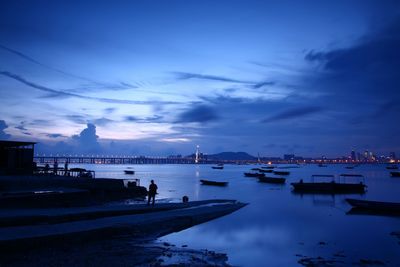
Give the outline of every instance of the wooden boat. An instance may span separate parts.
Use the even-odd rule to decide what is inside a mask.
[[[274,174],[279,175],[288,175],[291,173],[288,171],[273,171]]]
[[[223,166],[212,166],[212,169],[217,169],[221,170],[225,167]]]
[[[271,169],[259,169],[257,170],[261,173],[271,173],[274,171]]]
[[[263,173],[245,173],[243,174],[247,177],[258,177],[256,178],[261,177],[265,177],[265,174]]]
[[[333,194],[342,194],[359,193],[361,194],[365,192],[366,185],[361,182],[359,183],[338,183],[334,181],[328,182],[316,182],[318,183],[310,182],[303,182],[301,179],[300,182],[290,184],[294,187],[294,192],[305,193],[310,193]]]
[[[285,178],[271,177],[258,177],[259,181],[259,182],[266,183],[280,184],[284,184],[286,181],[286,179]]]
[[[386,169],[392,170],[396,170],[399,169],[397,165],[390,165],[385,167],[387,168]]]
[[[393,177],[400,177],[400,172],[390,172],[390,175]]]
[[[346,199],[347,202],[354,207],[358,209],[361,209],[370,211],[383,212],[396,213],[400,214],[400,203],[388,202],[372,201],[356,199]]]
[[[260,168],[265,169],[273,169],[276,167],[274,166],[263,166]]]
[[[206,180],[203,179],[199,181],[204,185],[220,186],[227,186],[228,184],[228,182],[222,182],[214,181]]]
[[[340,176],[345,177],[363,177],[363,175],[359,174],[340,174]]]
[[[124,173],[130,175],[132,175],[136,172],[133,170],[124,170]]]

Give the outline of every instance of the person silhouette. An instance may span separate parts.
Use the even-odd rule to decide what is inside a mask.
[[[154,207],[155,201],[155,195],[157,194],[157,190],[158,188],[156,184],[155,185],[154,180],[151,180],[151,182],[149,186],[148,199],[148,205],[150,205],[151,198],[152,200],[152,204]]]

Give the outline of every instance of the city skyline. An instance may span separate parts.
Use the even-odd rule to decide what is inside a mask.
[[[341,1],[318,3],[310,1],[293,2],[225,1],[152,1],[123,1],[112,3],[105,1],[62,2],[44,1],[5,2],[0,12],[0,105],[0,140],[21,140],[38,142],[37,153],[92,153],[146,155],[190,154],[197,144],[210,154],[226,151],[243,151],[253,155],[262,154],[276,156],[290,153],[307,157],[336,157],[354,149],[387,155],[391,152],[400,153],[400,128],[396,122],[400,116],[398,88],[400,84],[397,71],[400,67],[400,11],[398,1]]]

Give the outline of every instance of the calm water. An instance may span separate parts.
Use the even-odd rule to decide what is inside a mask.
[[[287,184],[282,186],[258,183],[256,178],[244,177],[242,173],[258,166],[226,165],[224,170],[214,170],[208,165],[136,165],[132,166],[136,172],[134,176],[123,174],[126,165],[85,165],[86,168],[96,170],[96,177],[125,178],[140,178],[142,185],[147,186],[152,178],[159,186],[158,198],[167,201],[179,201],[183,195],[188,195],[190,200],[200,200],[216,198],[234,199],[251,204],[232,214],[186,230],[163,237],[161,240],[178,245],[187,245],[191,248],[200,249],[208,249],[228,254],[230,264],[242,266],[296,266],[300,256],[315,257],[321,256],[326,259],[335,259],[345,262],[334,266],[347,266],[358,262],[362,259],[385,261],[386,266],[400,266],[400,240],[389,233],[400,230],[400,218],[368,215],[346,215],[350,207],[344,200],[348,197],[387,201],[400,202],[400,178],[391,178],[384,165],[363,165],[351,170],[345,169],[343,165],[333,165],[323,168],[313,165],[302,166],[298,168],[288,169],[291,173],[287,178]],[[365,195],[338,195],[334,197],[321,195],[298,195],[292,193],[290,183],[299,179],[310,180],[311,174],[340,174],[343,173],[358,173],[364,175],[368,190]],[[229,181],[229,186],[225,188],[200,185],[199,179]],[[359,178],[348,177],[346,181],[360,181]]]

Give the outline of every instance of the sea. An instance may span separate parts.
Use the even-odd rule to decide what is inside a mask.
[[[190,200],[223,199],[232,199],[249,204],[243,208],[231,214],[182,231],[162,237],[159,241],[165,242],[194,249],[205,249],[227,254],[229,264],[236,266],[295,266],[311,264],[321,264],[317,266],[400,266],[400,236],[396,236],[393,232],[400,232],[400,217],[350,213],[351,207],[344,199],[351,198],[381,201],[400,202],[400,178],[392,178],[385,164],[371,164],[359,165],[352,169],[344,168],[349,165],[334,164],[323,167],[314,164],[300,165],[274,165],[279,169],[290,172],[284,185],[277,185],[260,183],[257,178],[244,177],[244,173],[262,165],[225,165],[223,170],[213,169],[211,165],[105,165],[71,165],[70,167],[83,167],[96,172],[96,178],[140,179],[140,184],[147,187],[152,179],[158,186],[158,194],[156,198],[158,202],[180,202],[183,196],[188,196]],[[290,183],[300,181],[312,181],[312,174],[324,174],[335,175],[338,180],[340,174],[360,174],[364,177],[341,177],[342,182],[363,182],[368,186],[365,194],[328,195],[308,194],[295,194]],[[230,182],[227,187],[220,187],[201,185],[200,179]],[[124,175],[124,169],[133,168],[135,175]],[[319,177],[313,181],[329,181],[333,178]]]

